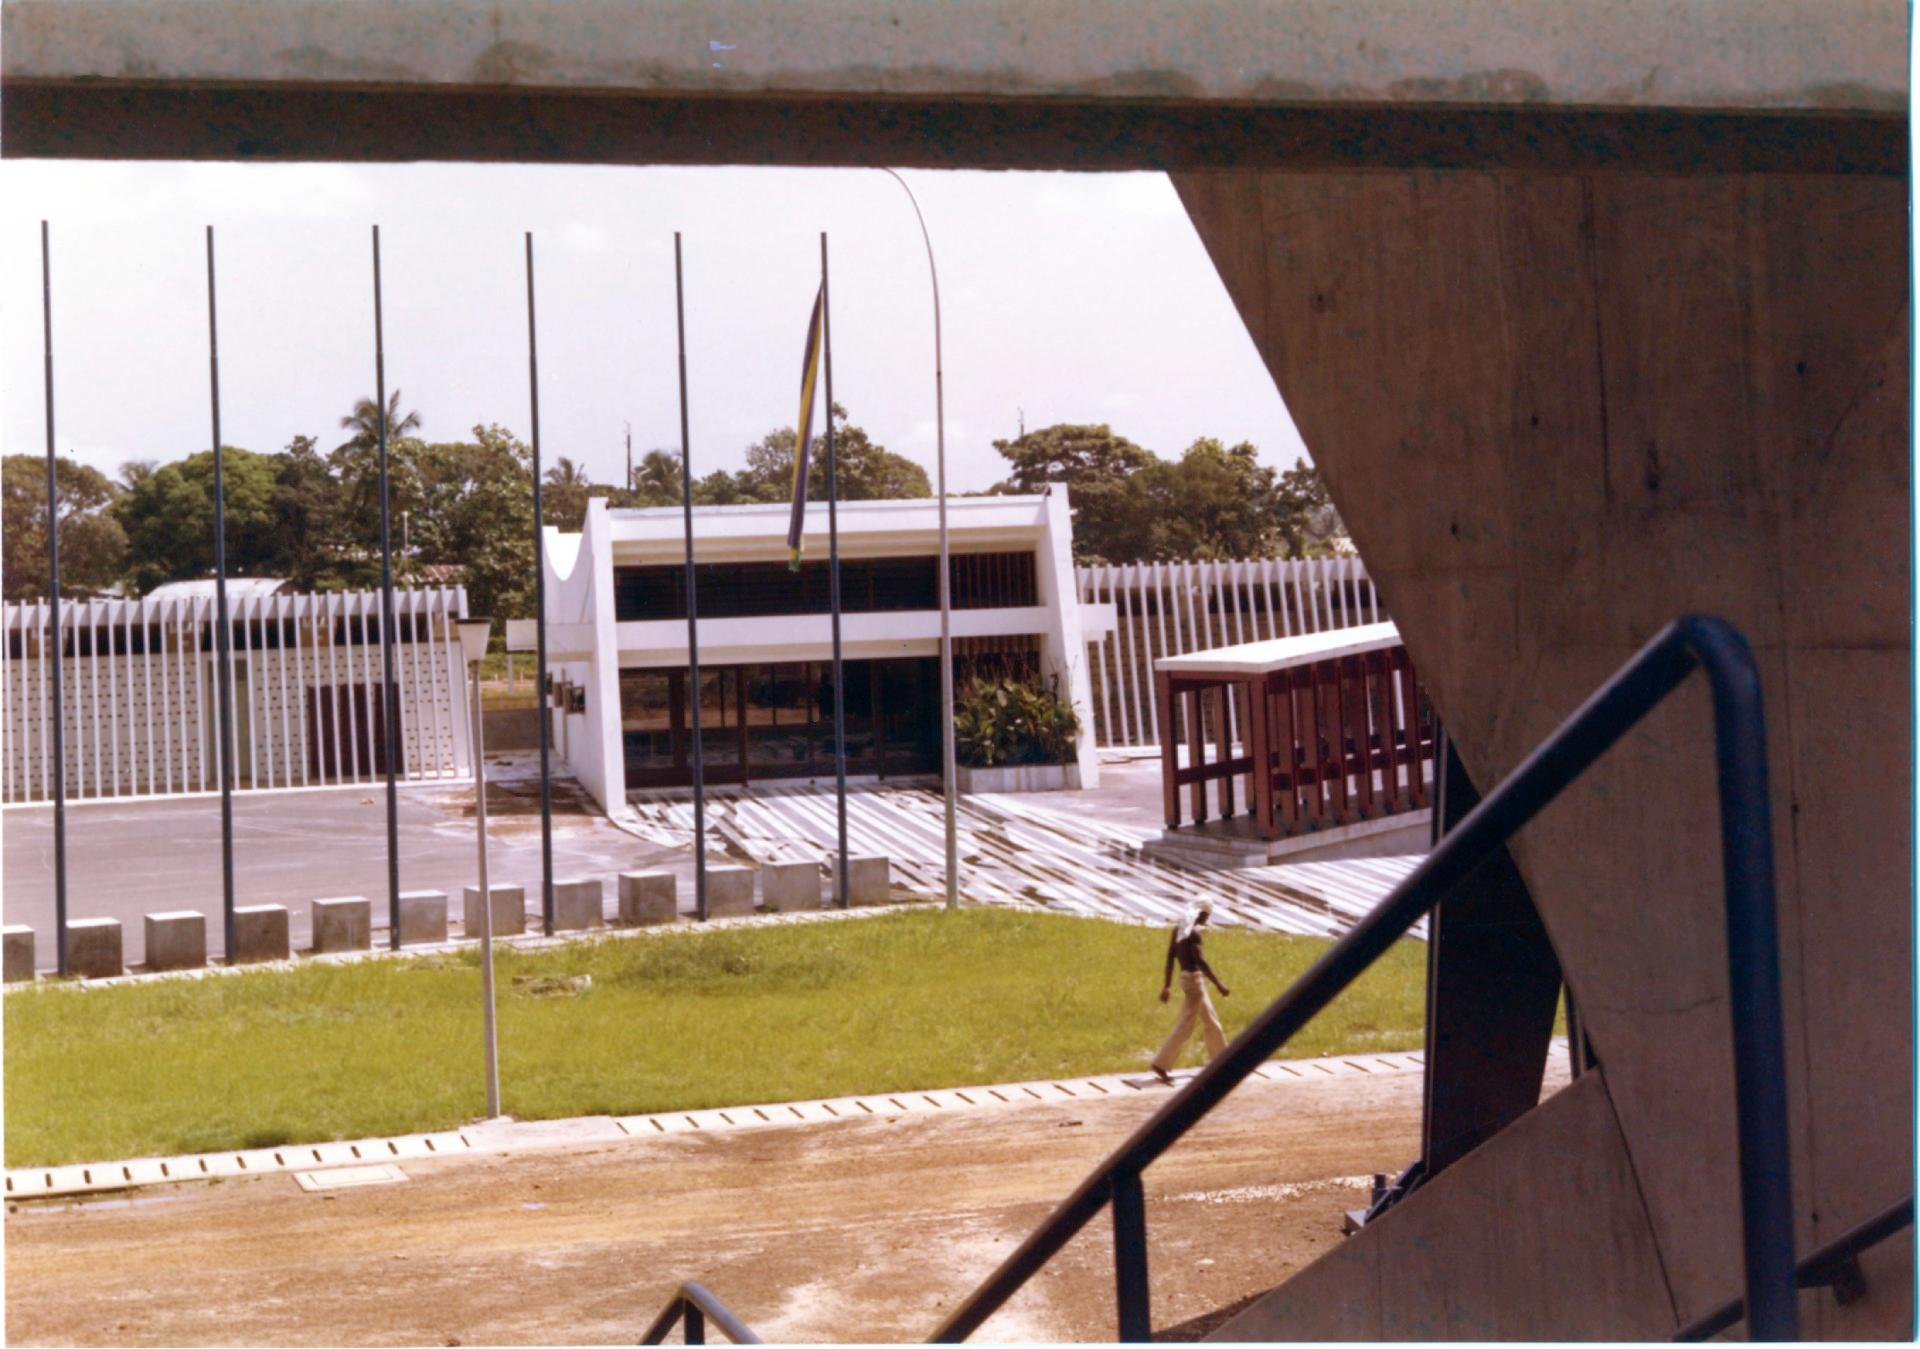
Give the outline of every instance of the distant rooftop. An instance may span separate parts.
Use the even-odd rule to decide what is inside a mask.
[[[225,583],[229,600],[260,598],[280,593],[289,583],[283,578],[251,577],[229,577]],[[216,593],[216,581],[212,578],[165,582],[150,592],[147,598],[164,600],[168,599],[213,598]]]

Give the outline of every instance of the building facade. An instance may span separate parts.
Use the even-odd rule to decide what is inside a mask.
[[[555,750],[603,808],[624,804],[627,791],[692,782],[692,708],[698,696],[705,780],[712,785],[834,776],[832,651],[826,509],[810,509],[802,567],[787,566],[785,504],[702,507],[693,513],[701,675],[697,695],[690,682],[683,516],[677,508],[616,510],[595,499],[579,534],[546,533],[545,582]],[[849,775],[888,778],[939,773],[943,712],[939,703],[938,509],[931,500],[843,502],[839,508],[844,712]],[[1024,674],[1054,684],[1081,717],[1078,763],[1083,784],[1098,780],[1085,636],[1073,567],[1067,493],[1060,487],[1047,494],[948,500],[955,683],[980,673]]]

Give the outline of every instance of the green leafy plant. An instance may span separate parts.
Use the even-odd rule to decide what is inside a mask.
[[[956,756],[963,765],[974,767],[1069,763],[1074,757],[1081,725],[1070,703],[1059,694],[1057,676],[1044,687],[1028,679],[986,678],[969,681],[956,698],[955,719]]]

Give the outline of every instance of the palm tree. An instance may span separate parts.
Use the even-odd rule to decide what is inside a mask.
[[[545,490],[544,499],[546,522],[569,532],[581,529],[587,507],[591,480],[584,467],[563,456],[544,475]]]
[[[591,479],[584,467],[577,464],[568,457],[562,456],[557,459],[554,467],[548,469],[545,475],[545,481],[549,486],[562,489],[585,488],[591,484]]]
[[[361,398],[356,403],[351,414],[341,419],[340,426],[354,434],[337,449],[343,450],[358,446],[364,447],[378,444],[380,407],[373,398]],[[389,442],[423,426],[418,411],[400,412],[401,391],[397,386],[389,397],[386,418]]]
[[[674,453],[663,449],[655,449],[648,452],[637,467],[631,487],[636,497],[645,504],[653,505],[678,503],[682,497],[682,479],[681,462]]]

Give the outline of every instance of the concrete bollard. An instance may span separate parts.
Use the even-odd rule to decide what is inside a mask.
[[[890,887],[890,862],[886,856],[869,855],[848,857],[847,876],[851,906],[872,906],[888,903]],[[839,895],[839,873],[837,856],[831,854],[828,859],[834,894]]]
[[[823,888],[820,865],[814,861],[765,862],[760,871],[763,907],[770,913],[812,912],[821,909]]]
[[[371,949],[371,904],[369,898],[358,896],[315,899],[311,905],[312,951],[317,954]]]
[[[523,934],[526,926],[525,887],[517,885],[490,885],[492,910],[492,933],[495,938]],[[479,886],[465,886],[463,890],[463,936],[476,940],[482,935]]]
[[[604,926],[603,889],[602,882],[597,879],[574,879],[554,882],[554,930],[579,930]]]
[[[68,921],[68,965],[70,974],[85,978],[110,978],[124,975],[122,932],[121,922],[106,917]]]
[[[197,911],[170,911],[144,915],[145,967],[151,971],[156,971],[203,967],[207,964],[207,937],[205,916]]]
[[[621,923],[633,925],[654,925],[676,922],[678,917],[677,879],[673,873],[664,871],[622,872],[618,878],[618,912]]]
[[[709,917],[752,915],[755,911],[753,894],[754,886],[754,874],[751,869],[741,866],[726,865],[718,866],[709,865],[706,870]]]
[[[287,960],[291,958],[289,912],[283,905],[238,906],[234,910],[235,949],[228,953],[228,964]]]
[[[445,892],[421,890],[403,892],[398,896],[399,918],[399,939],[401,945],[443,943],[449,940],[448,897]]]
[[[5,982],[31,982],[35,976],[35,935],[33,927],[21,925],[7,925],[0,928],[0,940],[4,946],[4,968],[0,978]]]

